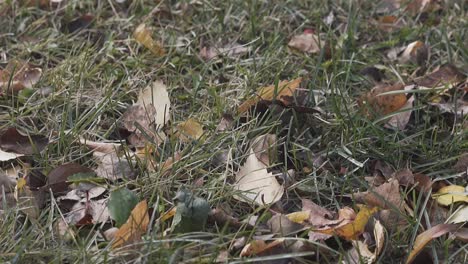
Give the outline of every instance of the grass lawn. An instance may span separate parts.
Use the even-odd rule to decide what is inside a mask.
[[[420,234],[440,224],[443,231],[420,249],[414,263],[464,263],[468,261],[466,205],[468,201],[467,191],[462,189],[459,202],[449,201],[444,205],[437,198],[437,192],[451,185],[467,186],[468,122],[468,42],[466,1],[391,1],[301,1],[239,1],[61,0],[0,0],[0,150],[25,156],[0,160],[0,262],[17,263],[342,263],[405,263]],[[247,198],[238,184],[240,171],[253,164],[273,182],[280,193],[269,202],[254,189],[252,198]],[[118,173],[115,160],[110,162],[112,177],[103,180],[68,178],[64,176],[93,174],[105,161],[85,140],[116,145],[119,162],[130,171]],[[109,217],[102,221],[86,219],[87,213],[74,219],[72,205],[82,202],[84,213],[99,199],[107,206],[119,190],[130,191],[127,201],[115,198]],[[146,200],[144,227],[133,226],[124,245],[117,246],[105,231],[131,223],[135,203]],[[156,80],[162,88],[155,98],[153,112],[142,106],[138,115],[128,110],[142,101],[141,90],[153,86]],[[52,172],[59,167],[64,170],[55,173],[70,191],[86,193],[77,200],[65,199],[52,186]],[[163,54],[152,51],[136,39],[135,30],[142,23]],[[14,85],[21,67],[32,69],[26,79],[39,73],[38,82]],[[268,164],[250,152],[258,136],[274,134],[259,147]],[[142,124],[149,116],[161,114],[163,109],[166,113],[155,137],[155,124]],[[286,81],[298,82],[291,96],[282,96]],[[304,37],[312,47],[296,46],[289,41],[298,36]],[[171,109],[158,107],[167,90]],[[308,211],[306,219],[294,220],[290,213]],[[349,234],[340,233],[340,223],[351,223]],[[464,219],[453,222],[454,213],[464,209]],[[103,189],[94,198],[89,190],[97,186]],[[368,246],[369,257],[364,249],[356,250],[358,242]],[[36,173],[43,182],[37,186],[31,180]],[[270,98],[258,88],[270,86]],[[326,238],[315,238],[324,230],[331,230]],[[308,208],[301,199],[315,203],[315,209]],[[23,136],[12,136],[10,128],[16,128]],[[373,87],[387,87],[380,96]],[[371,213],[363,220],[359,218],[366,209]],[[48,142],[39,149],[39,137]],[[155,87],[144,100],[152,100]],[[32,191],[33,199],[20,199]],[[390,119],[405,120],[392,126]],[[124,215],[119,224],[115,214]],[[319,216],[323,224],[313,224]],[[261,188],[271,192],[270,184]],[[341,214],[351,211],[349,219]]]

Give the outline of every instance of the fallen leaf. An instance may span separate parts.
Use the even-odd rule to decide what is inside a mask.
[[[258,89],[255,96],[247,100],[238,107],[238,113],[241,114],[247,112],[251,107],[256,105],[259,101],[270,101],[277,100],[281,101],[285,106],[289,105],[290,98],[292,98],[295,91],[299,86],[302,81],[302,78],[298,78],[291,81],[281,81],[278,86],[274,85],[263,87]]]
[[[462,205],[464,206],[460,206],[447,220],[447,223],[453,224],[464,223],[468,222],[468,205]]]
[[[468,114],[468,102],[464,100],[460,99],[459,99],[455,101],[457,102],[443,103],[435,103],[431,102],[428,104],[435,106],[440,109],[441,112],[454,114],[459,116],[462,117]]]
[[[133,166],[135,164],[135,160],[127,160],[127,157],[120,157],[117,153],[113,152],[108,154],[104,154],[96,152],[92,154],[99,159],[99,164],[95,171],[96,175],[103,178],[108,179],[113,181],[121,179],[134,179],[138,176]]]
[[[25,156],[23,154],[19,154],[7,152],[5,152],[0,149],[0,160],[1,162],[10,160],[15,159],[19,157]]]
[[[209,214],[211,210],[209,204],[205,199],[195,196],[190,192],[184,189],[182,189],[177,193],[175,198],[173,199],[177,201],[177,206],[176,213],[173,219],[173,226],[177,232],[186,232],[201,231],[205,226]]]
[[[392,94],[384,95],[379,95],[388,92],[395,91],[404,90],[405,86],[402,84],[397,84],[389,86],[384,84],[380,84],[375,87],[369,92],[361,96],[358,100],[358,104],[361,110],[365,114],[370,117],[375,117],[387,115],[397,111],[403,107],[407,104],[407,98],[405,93]]]
[[[90,26],[95,17],[93,15],[89,14],[85,14],[78,17],[70,21],[65,23],[62,29],[65,33],[75,33],[84,29]]]
[[[468,153],[463,153],[457,161],[453,168],[456,172],[466,172],[468,169]]]
[[[236,43],[231,43],[233,44],[228,44],[222,47],[206,47],[206,46],[201,49],[199,55],[202,59],[206,60],[210,60],[215,58],[221,55],[222,56],[226,56],[230,58],[234,58],[239,57],[251,51],[251,47],[250,47]]]
[[[468,243],[468,228],[461,228],[456,231],[455,230],[454,234],[453,234],[456,239],[461,241],[465,243]]]
[[[262,162],[265,166],[269,166],[273,164],[277,159],[278,153],[276,147],[276,135],[272,134],[267,134],[256,137],[251,144],[251,148],[252,148],[258,160]]]
[[[379,210],[377,207],[369,208],[371,207],[362,206],[355,219],[351,222],[344,225],[339,225],[335,227],[329,227],[322,229],[314,229],[311,231],[324,234],[331,235],[336,235],[348,240],[356,240],[364,231],[365,226],[372,215]]]
[[[439,191],[431,196],[440,204],[446,206],[448,206],[454,203],[459,202],[464,202],[468,203],[468,193],[465,188],[466,187],[455,185],[450,185],[437,190]]]
[[[69,177],[75,174],[82,173],[94,173],[91,169],[80,165],[76,163],[66,163],[68,164],[63,164],[49,172],[47,177],[48,181],[47,185],[42,188],[50,189],[50,188],[54,194],[54,195],[58,195],[66,193],[69,189],[69,185],[71,184],[68,180]]]
[[[40,152],[47,146],[48,142],[48,138],[38,135],[24,135],[20,133],[17,129],[12,127],[4,131],[0,136],[0,148],[6,151],[13,152],[16,154],[32,155]]]
[[[293,217],[290,215],[277,214],[272,217],[268,220],[267,224],[273,234],[278,234],[281,236],[287,236],[304,228],[304,226],[295,222],[291,220],[289,220]]]
[[[273,174],[268,172],[265,165],[255,156],[253,149],[250,149],[250,153],[245,163],[236,174],[236,182],[234,185],[235,190],[242,192],[242,195],[234,195],[234,198],[241,201],[250,202],[254,202],[262,206],[274,203],[280,200],[284,192],[284,187],[278,182]]]
[[[79,140],[80,144],[82,144],[86,146],[96,152],[105,153],[103,154],[108,154],[120,151],[121,147],[122,149],[122,144],[118,143],[99,142],[88,140],[80,136]]]
[[[9,62],[5,69],[0,70],[0,94],[2,94],[2,91],[9,93],[10,92],[16,93],[26,88],[31,89],[39,81],[42,74],[42,70],[27,63],[15,60]]]
[[[412,0],[408,2],[407,3],[405,10],[407,12],[411,15],[414,16],[421,13],[432,12],[434,12],[440,9],[441,9],[441,7],[438,0]]]
[[[415,258],[424,248],[428,243],[434,239],[446,234],[450,232],[453,232],[460,228],[458,227],[460,226],[453,224],[439,224],[425,231],[417,236],[412,249],[406,261],[407,264],[411,263]]]
[[[442,66],[430,73],[424,76],[418,78],[414,80],[417,85],[422,87],[433,88],[440,86],[448,85],[452,85],[456,84],[465,80],[465,76],[460,72],[458,68],[450,64],[445,64],[447,65]]]
[[[345,219],[337,219],[339,220],[333,219],[335,214],[327,209],[324,208],[307,199],[301,199],[302,203],[302,210],[305,211],[309,211],[311,216],[307,219],[307,223],[315,227],[319,227],[324,226],[331,225],[335,224],[344,220]],[[344,216],[343,212],[340,216]],[[348,209],[343,209],[346,210]]]
[[[386,32],[393,32],[398,30],[402,28],[405,24],[402,19],[392,15],[386,15],[378,17],[376,22],[374,22],[379,30]]]
[[[219,227],[228,226],[239,229],[245,224],[241,222],[236,218],[226,213],[223,209],[219,208],[214,208],[216,209],[212,209],[209,218],[213,222],[217,224]]]
[[[269,254],[276,249],[281,248],[284,241],[284,239],[278,239],[266,244],[266,242],[262,240],[254,240],[249,243],[245,245],[240,254],[240,257],[244,257],[257,255],[258,256],[265,255]]]
[[[148,213],[148,208],[146,200],[143,200],[135,206],[127,220],[125,224],[122,225],[116,233],[114,240],[112,244],[112,248],[115,249],[141,240],[141,236],[146,232],[150,221]]]
[[[196,140],[200,139],[203,134],[203,128],[201,124],[194,119],[193,118],[189,118],[189,119],[177,125],[177,132],[174,134],[178,137],[184,142],[187,142],[191,140]]]
[[[121,188],[111,192],[108,205],[110,215],[112,219],[116,222],[116,226],[119,227],[126,223],[132,211],[138,202],[137,196],[131,191],[126,188]]]
[[[154,54],[157,56],[162,56],[166,54],[165,50],[161,43],[158,41],[153,40],[150,29],[147,28],[145,24],[140,24],[135,30],[133,34],[134,38],[138,41],[137,42],[141,44],[147,48]]]
[[[417,64],[421,66],[425,64],[428,58],[429,54],[428,48],[427,47],[423,42],[419,41],[415,41],[415,42],[410,43],[405,49],[399,58],[399,62],[401,63],[405,63],[412,62]]]
[[[119,229],[120,228],[112,227],[108,229],[103,233],[105,239],[108,241],[112,241],[115,237],[115,236],[117,233]]]
[[[293,36],[289,42],[288,45],[290,47],[298,50],[303,52],[312,54],[319,53],[322,47],[324,47],[324,41],[321,41],[317,35],[316,35],[312,32],[307,31],[302,34]]]
[[[233,127],[234,119],[231,114],[223,114],[223,115],[219,123],[216,128],[216,131],[223,132],[232,128]]]
[[[154,119],[154,123],[156,126],[158,128],[166,124],[170,119],[170,114],[169,110],[170,106],[170,101],[168,93],[167,88],[161,80],[155,81],[140,92],[137,103],[136,104],[140,105],[146,108],[153,106],[155,110]]]
[[[391,179],[390,181],[379,186],[373,189],[366,192],[361,192],[353,194],[354,200],[358,202],[363,203],[370,206],[375,206],[379,207],[383,209],[391,209],[396,208],[402,211],[404,206],[404,201],[400,194],[399,187],[399,182],[395,179]]]
[[[412,112],[414,100],[415,96],[411,96],[403,106],[399,109],[397,113],[393,114],[391,117],[384,126],[388,128],[392,128],[400,130],[404,130],[410,119]]]

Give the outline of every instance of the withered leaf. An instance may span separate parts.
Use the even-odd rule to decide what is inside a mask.
[[[42,188],[50,188],[55,195],[59,195],[67,192],[69,189],[70,182],[68,182],[68,178],[74,174],[83,173],[94,173],[91,169],[83,166],[76,163],[66,163],[68,164],[63,164],[49,172],[48,177],[47,175],[48,180],[48,184]]]
[[[0,135],[0,148],[5,151],[9,151],[18,154],[30,155],[41,152],[48,144],[48,138],[38,135],[22,135],[15,127],[9,128]]]

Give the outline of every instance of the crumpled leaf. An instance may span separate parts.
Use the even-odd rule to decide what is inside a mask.
[[[397,111],[403,107],[407,102],[407,98],[404,93],[392,94],[387,95],[379,96],[380,94],[392,91],[404,90],[405,86],[403,84],[397,83],[397,84],[389,86],[382,84],[380,84],[375,87],[369,92],[361,96],[358,100],[358,104],[366,115],[370,117],[376,117],[390,114]]]
[[[374,232],[375,248],[373,252],[369,250],[368,244],[364,242],[357,240],[352,242],[353,248],[347,252],[348,258],[345,259],[344,263],[348,263],[357,264],[365,263],[370,264],[375,263],[383,248],[385,236],[384,229],[383,225],[378,221],[376,221],[374,227]]]
[[[122,225],[116,233],[112,244],[112,248],[115,249],[141,240],[141,236],[146,232],[150,221],[148,213],[148,208],[146,200],[143,200],[136,205],[133,209],[125,224]]]
[[[424,65],[428,58],[428,52],[429,52],[427,47],[423,42],[419,41],[415,41],[415,42],[410,43],[405,49],[399,58],[399,62],[401,63],[405,63],[412,62],[422,66],[423,65]]]
[[[61,165],[49,172],[47,177],[48,181],[47,185],[42,188],[50,188],[55,195],[65,194],[69,189],[69,185],[71,184],[68,180],[69,177],[75,174],[82,173],[94,173],[91,169],[80,165],[76,163],[68,163]]]
[[[365,226],[372,215],[379,210],[377,207],[370,207],[362,206],[356,217],[353,221],[348,223],[344,225],[339,225],[335,227],[329,227],[322,229],[314,229],[311,231],[324,234],[331,235],[336,235],[348,240],[356,240],[364,231]]]
[[[393,15],[382,15],[384,16],[379,16],[375,22],[377,28],[382,31],[387,32],[392,32],[396,31],[400,29],[405,25],[404,20]]]
[[[66,215],[66,220],[68,224],[80,226],[87,225],[96,224],[106,222],[109,220],[109,213],[107,205],[107,199],[95,200],[89,200],[87,203],[85,198],[83,200],[76,202],[73,206],[70,212]]]
[[[448,206],[454,203],[459,202],[464,202],[468,203],[468,191],[464,188],[466,187],[455,185],[448,185],[450,186],[443,187],[436,192],[432,197],[440,204],[446,206]]]
[[[452,232],[456,231],[459,227],[458,225],[452,224],[439,224],[425,231],[417,236],[412,249],[406,261],[407,264],[411,263],[415,258],[424,248],[428,243],[434,239],[446,234],[450,232]]]
[[[297,89],[302,81],[302,78],[298,78],[291,81],[281,81],[278,85],[276,90],[276,85],[265,86],[267,87],[262,87],[257,90],[256,95],[247,100],[238,107],[238,113],[241,114],[246,112],[253,106],[254,106],[259,102],[263,100],[265,101],[280,100],[285,106],[290,105],[290,98],[292,98],[296,89]]]
[[[408,2],[407,1],[405,11],[409,13],[410,15],[414,16],[420,13],[433,12],[437,11],[437,10],[441,9],[441,7],[438,0],[412,0]]]
[[[12,127],[4,131],[0,136],[0,148],[5,151],[13,152],[16,154],[32,155],[40,152],[47,146],[48,142],[48,138],[38,135],[24,135],[19,132],[16,128]]]
[[[202,59],[206,60],[210,60],[215,58],[221,55],[222,56],[226,56],[230,58],[234,58],[239,57],[251,51],[251,47],[243,45],[241,45],[237,43],[232,43],[226,45],[222,47],[215,47],[211,46],[211,47],[204,46],[200,51],[199,55]]]
[[[435,103],[431,102],[428,104],[435,106],[440,109],[443,113],[449,113],[457,115],[461,117],[462,117],[468,114],[468,102],[464,100],[460,99],[459,98],[456,102],[442,103]]]
[[[327,209],[322,207],[307,199],[301,199],[302,203],[302,210],[308,212],[306,211],[310,212],[310,215],[306,222],[315,227],[319,227],[336,224],[337,223],[342,221],[345,219],[333,219],[335,214]],[[342,213],[341,216],[345,216]],[[343,209],[346,210],[348,209]]]
[[[100,161],[98,166],[95,170],[96,175],[103,178],[111,180],[126,179],[135,179],[137,175],[135,170],[134,170],[133,166],[135,162],[134,160],[127,160],[127,157],[120,157],[116,152],[112,152],[107,154],[99,152],[94,152],[93,156],[97,157]]]
[[[0,94],[2,94],[2,91],[7,92],[11,92],[16,93],[26,88],[30,89],[39,81],[42,74],[42,70],[27,63],[15,60],[9,62],[5,69],[1,70],[0,68]]]
[[[240,169],[236,175],[236,182],[234,185],[235,190],[242,192],[242,195],[234,195],[234,198],[241,201],[250,202],[254,202],[261,206],[274,203],[280,200],[284,192],[284,188],[276,179],[273,174],[268,172],[265,165],[261,161],[260,162],[251,148],[250,153],[244,165]]]
[[[307,30],[302,34],[293,36],[289,42],[288,45],[290,47],[306,53],[312,54],[319,53],[322,47],[324,47],[325,42],[323,40],[321,41],[319,37],[315,34],[309,30]]]
[[[111,192],[108,205],[110,215],[112,219],[116,222],[116,226],[119,227],[126,223],[132,211],[138,202],[138,197],[131,191],[126,188],[121,188]]]
[[[137,42],[141,44],[147,48],[154,54],[157,56],[162,56],[166,54],[166,52],[162,44],[158,41],[156,41],[152,38],[150,29],[144,24],[140,24],[135,30],[133,34],[134,38],[138,41]]]
[[[184,142],[187,142],[191,140],[196,140],[200,139],[203,134],[203,128],[201,124],[193,118],[190,118],[185,121],[177,125],[177,132],[174,134],[178,137]]]
[[[442,66],[430,73],[424,76],[415,79],[415,83],[419,86],[430,88],[434,88],[440,86],[448,85],[452,85],[456,84],[465,80],[465,76],[454,66],[451,64],[447,64]]]
[[[183,189],[177,193],[175,198],[173,199],[177,201],[176,213],[173,220],[173,226],[177,232],[186,232],[199,231],[203,229],[206,223],[209,214],[211,210],[209,204],[205,199],[195,196],[187,190]]]
[[[288,235],[304,228],[304,226],[294,221],[295,220],[299,220],[297,219],[290,220],[295,216],[299,216],[297,215],[293,215],[289,214],[285,216],[285,215],[281,214],[277,214],[270,218],[267,223],[270,229],[273,234],[279,234],[282,236],[286,236]]]

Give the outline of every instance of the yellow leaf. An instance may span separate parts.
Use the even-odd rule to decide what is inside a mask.
[[[238,113],[240,114],[244,113],[249,110],[252,106],[256,105],[260,100],[272,101],[273,99],[277,99],[286,105],[291,104],[287,101],[288,97],[292,97],[295,91],[299,86],[303,78],[298,78],[291,81],[281,81],[278,85],[276,90],[276,85],[272,85],[265,87],[259,88],[255,96],[249,99],[243,103],[238,107]]]
[[[286,215],[289,220],[296,223],[302,224],[307,220],[309,219],[311,211],[301,211],[299,212],[294,212],[287,215]]]
[[[465,189],[465,187],[456,185],[451,185],[441,188],[435,195],[434,193],[433,198],[440,204],[446,206],[453,204],[451,203],[460,202],[467,202],[468,204],[468,195]]]
[[[133,242],[141,240],[141,236],[145,233],[149,224],[148,206],[146,200],[144,200],[137,204],[131,213],[126,223],[120,227],[116,234],[112,247],[114,249]]]
[[[175,214],[177,210],[177,207],[173,207],[173,208],[166,212],[161,216],[161,221],[163,222],[173,217],[174,217]]]
[[[441,236],[449,232],[451,232],[456,231],[459,227],[458,225],[452,224],[439,224],[429,229],[422,233],[417,236],[412,250],[410,253],[406,262],[407,264],[412,262],[414,259],[427,244],[433,239]]]
[[[243,257],[255,255],[259,255],[280,245],[283,243],[284,239],[278,239],[276,240],[275,240],[270,243],[266,243],[265,241],[261,240],[255,240],[246,245],[245,245],[240,254],[241,257]]]
[[[134,37],[137,41],[138,42],[143,45],[156,55],[158,56],[162,56],[166,53],[161,43],[152,39],[150,30],[147,28],[145,24],[140,24],[135,30],[133,36],[134,34]]]
[[[377,207],[370,208],[365,206],[362,206],[354,221],[341,226],[331,227],[325,229],[313,230],[312,231],[330,235],[337,235],[348,240],[356,240],[359,236],[364,230],[365,226],[372,215],[373,214],[378,211]]]
[[[26,186],[26,182],[25,178],[19,178],[17,182],[16,188],[19,190],[23,189],[24,186]]]
[[[188,141],[192,139],[198,140],[203,134],[203,129],[201,124],[199,123],[194,119],[191,118],[177,125],[177,131],[176,136],[177,136],[183,141]]]

